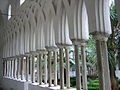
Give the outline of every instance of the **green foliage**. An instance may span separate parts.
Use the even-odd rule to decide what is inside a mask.
[[[107,45],[108,43],[108,56],[110,67],[111,74],[115,73],[116,65],[118,63],[118,59],[116,58],[117,54],[120,50],[119,47],[120,49],[120,35],[119,37],[120,33],[119,26],[117,16],[116,9],[114,4],[112,4],[110,8],[110,16],[112,29],[112,33],[108,39]]]
[[[97,62],[96,55],[96,47],[95,43],[96,45],[95,41],[91,35],[88,41],[87,40],[86,52],[87,58],[86,56],[87,60],[87,66],[94,67],[95,66]]]

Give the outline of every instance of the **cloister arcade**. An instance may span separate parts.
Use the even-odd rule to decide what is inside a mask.
[[[108,38],[111,33],[111,28],[109,8],[109,0],[26,0],[22,3],[18,2],[18,0],[13,0],[15,2],[11,4],[10,0],[9,7],[11,8],[9,20],[4,21],[0,26],[0,56],[3,63],[3,78],[7,80],[9,79],[18,82],[24,83],[24,90],[37,90],[39,89],[30,89],[29,85],[40,86],[39,90],[50,89],[56,89],[54,90],[60,89],[71,90],[70,83],[70,72],[69,51],[71,46],[74,46],[75,58],[76,80],[76,90],[87,90],[87,78],[86,55],[85,50],[86,46],[86,42],[89,38],[89,35],[92,35],[96,41],[96,47],[98,67],[98,73],[100,84],[100,90],[111,90],[111,83],[110,79],[108,59],[107,50],[107,42],[106,44]],[[23,90],[21,89],[15,89],[16,86],[13,86],[12,89],[4,89],[7,90]],[[82,61],[82,70],[80,67],[80,58]],[[60,75],[60,81],[58,81],[58,70]],[[57,69],[59,63],[60,70]],[[66,66],[66,72],[64,67],[64,63]],[[66,81],[64,78],[66,74]],[[25,86],[29,86],[26,89]],[[66,73],[64,76],[65,71]]]

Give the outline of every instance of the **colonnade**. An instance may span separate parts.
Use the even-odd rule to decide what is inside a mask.
[[[70,69],[69,58],[69,51],[68,47],[72,45],[74,46],[75,54],[76,79],[76,86],[77,90],[81,90],[83,87],[83,90],[87,90],[87,78],[86,57],[85,52],[86,42],[89,38],[89,33],[93,36],[96,41],[98,68],[99,73],[98,74],[100,82],[100,90],[111,90],[111,86],[110,79],[108,59],[107,52],[107,47],[106,43],[108,38],[111,33],[111,25],[109,15],[110,17],[109,8],[109,0],[34,0],[27,0],[22,6],[17,9],[19,10],[15,12],[15,18],[14,16],[8,21],[6,26],[2,29],[6,31],[1,35],[3,36],[2,43],[3,41],[2,49],[2,53],[4,61],[4,75],[10,77],[14,77],[18,79],[29,81],[29,76],[31,82],[34,83],[37,81],[40,85],[44,82],[45,84],[48,83],[50,88],[52,85],[52,68],[51,70],[52,64],[52,58],[54,58],[54,86],[58,85],[57,84],[57,62],[60,62],[60,88],[64,90],[64,57],[63,52],[65,48],[66,60],[66,80],[67,88],[70,88],[70,80],[69,73]],[[37,80],[36,79],[35,66],[36,68],[35,59],[37,55]],[[82,59],[82,75],[80,68],[80,59]],[[58,57],[55,50],[59,50],[59,55]],[[44,70],[42,62],[44,58]],[[81,51],[81,58],[79,57],[80,55],[79,51]],[[82,88],[81,83],[84,83]],[[82,77],[83,80],[81,80],[81,75]],[[42,78],[44,74],[44,79]]]
[[[70,69],[69,52],[70,47],[65,47],[67,48],[62,48],[62,52],[60,49],[60,52],[58,50],[52,51],[44,51],[34,54],[22,56],[17,57],[13,58],[4,59],[3,66],[4,67],[3,71],[4,77],[8,77],[8,78],[21,80],[33,83],[38,83],[40,85],[47,85],[47,83],[49,87],[53,86],[57,86],[58,84],[58,61],[59,61],[60,65],[60,82],[61,88],[65,88],[64,82],[66,84],[66,88],[70,89]],[[65,67],[64,66],[64,62],[66,65],[66,82],[65,82],[64,81],[64,71]],[[60,54],[60,57],[58,57],[58,56],[58,51]],[[62,58],[64,58],[63,54],[65,54],[65,59]],[[36,59],[34,58],[37,58],[37,61],[35,61]],[[59,58],[60,60],[58,60]]]

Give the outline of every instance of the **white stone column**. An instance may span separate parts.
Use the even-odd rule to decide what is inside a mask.
[[[82,45],[81,46],[81,53],[82,65],[82,76],[83,86],[83,90],[88,90],[87,87],[87,72],[86,59],[85,48],[85,44],[84,44]]]
[[[110,74],[109,70],[108,55],[107,44],[106,40],[100,41],[102,40],[96,40],[96,44],[97,54],[98,68],[98,72],[100,84],[100,90],[111,90],[111,85]]]
[[[2,67],[3,72],[3,76],[5,76],[5,63],[6,63],[4,59],[3,60],[3,69]]]
[[[79,51],[79,46],[77,45],[75,45],[75,61],[76,73],[76,86],[77,90],[81,90],[81,75],[80,68],[80,64]]]
[[[10,63],[11,61],[11,78],[13,78],[13,64],[11,59]]]
[[[67,88],[70,88],[70,67],[69,54],[69,47],[65,47],[65,52],[66,60],[65,58],[66,62],[66,84]]]
[[[24,65],[23,60],[24,62],[23,57],[20,58],[21,64],[21,72],[20,70],[21,74],[21,80],[23,80],[24,69],[23,71],[23,69]]]
[[[53,86],[52,85],[52,76],[51,63],[51,51],[48,51],[48,79],[49,87]]]
[[[26,56],[26,81],[28,81],[29,77],[29,56]]]
[[[37,61],[38,67],[37,65],[38,71],[37,70],[38,75],[38,81],[39,85],[42,85],[42,53],[39,53],[37,56]]]
[[[15,63],[15,59],[14,57],[13,64],[13,76],[15,79],[15,67],[16,69]]]
[[[18,75],[18,78],[21,79],[20,77],[21,75],[21,58],[20,56],[18,61],[19,63]]]
[[[8,78],[9,76],[10,68],[10,64],[8,59]]]
[[[54,86],[57,86],[57,51],[54,51]]]
[[[6,63],[6,69],[5,72],[6,70],[5,76],[7,76],[7,60],[5,61]]]
[[[15,78],[17,78],[17,58],[15,58]]]
[[[8,61],[6,59],[6,76],[8,76]]]
[[[6,76],[6,60],[4,60],[4,68],[5,66],[4,71],[4,76]]]
[[[3,76],[5,76],[5,60],[3,58],[3,69],[2,67]]]
[[[34,83],[35,81],[35,64],[34,59],[35,59],[34,55],[31,55],[32,60],[31,61],[31,66],[32,64],[31,68],[32,66],[31,71],[31,82]]]
[[[11,74],[11,78],[13,78],[13,74],[14,68],[13,58],[11,61],[12,69]]]
[[[64,89],[64,61],[63,57],[64,59],[63,54],[63,48],[61,48],[59,49],[60,55],[60,88],[63,89]]]
[[[47,69],[48,71],[47,66],[47,53],[45,53],[44,56],[44,83],[47,84],[47,75],[48,77],[47,73]]]
[[[17,56],[17,73],[16,76],[18,80],[19,77],[19,60]]]
[[[9,77],[11,77],[11,60],[9,60]]]

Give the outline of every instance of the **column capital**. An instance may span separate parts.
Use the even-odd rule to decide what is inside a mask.
[[[46,50],[49,51],[53,51],[59,48],[55,46],[50,46],[52,47],[46,47]]]
[[[72,39],[73,44],[76,45],[80,46],[85,44],[86,42],[86,40],[82,39]]]
[[[95,40],[103,41],[107,41],[109,36],[109,34],[102,32],[96,32],[92,33],[92,34]]]

